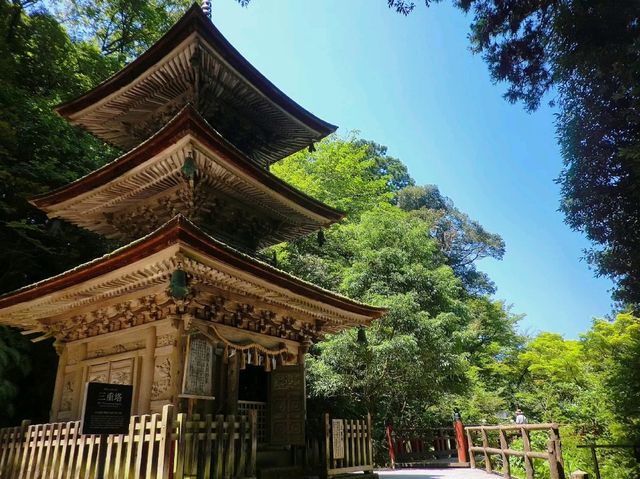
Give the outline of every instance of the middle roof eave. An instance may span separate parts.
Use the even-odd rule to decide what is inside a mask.
[[[147,140],[120,157],[89,174],[52,192],[33,197],[30,201],[33,205],[48,212],[56,211],[58,205],[103,186],[160,153],[188,133],[193,134],[209,148],[223,158],[230,161],[249,177],[302,208],[322,217],[327,225],[343,219],[345,214],[309,196],[284,182],[268,171],[258,166],[227,141],[203,119],[201,115],[189,104],[178,113],[159,131]]]

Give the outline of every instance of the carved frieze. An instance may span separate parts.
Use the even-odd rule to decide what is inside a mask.
[[[317,319],[311,323],[279,314],[269,309],[258,307],[253,304],[229,300],[221,296],[211,295],[199,295],[192,301],[190,311],[195,318],[216,323],[232,326],[237,328],[285,339],[301,342],[310,341],[315,342],[321,338],[323,321]]]
[[[128,301],[73,317],[65,322],[61,322],[49,327],[49,331],[53,333],[58,339],[68,342],[126,329],[136,326],[163,319],[170,313],[170,308],[173,304],[166,295],[162,294],[144,297],[136,300]],[[96,357],[137,349],[145,346],[137,342],[129,345],[124,344],[113,346],[111,350],[96,350],[91,353]]]
[[[93,365],[88,368],[87,375],[87,382],[109,383],[109,363],[104,363],[97,365]]]
[[[145,348],[145,342],[146,341],[142,340],[135,341],[126,343],[120,343],[104,348],[99,348],[87,351],[87,358],[90,359],[101,357],[109,356],[114,354],[137,350]]]

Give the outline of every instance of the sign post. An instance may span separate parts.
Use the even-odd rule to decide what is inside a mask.
[[[100,443],[96,479],[103,479],[106,460],[107,442],[110,434],[126,434],[129,430],[129,426],[131,415],[131,408],[133,388],[131,385],[123,385],[88,382],[86,386],[82,417],[82,434],[100,434]]]

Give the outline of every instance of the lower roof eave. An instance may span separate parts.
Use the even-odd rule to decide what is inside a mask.
[[[328,331],[359,325],[365,325],[384,314],[386,309],[362,304],[304,281],[234,249],[207,235],[182,216],[177,216],[154,232],[109,254],[51,278],[30,285],[0,297],[0,323],[28,329],[37,329],[38,319],[28,312],[30,306],[36,306],[44,301],[51,301],[53,297],[68,295],[75,289],[85,287],[90,291],[98,291],[98,282],[103,290],[109,292],[109,284],[115,284],[126,273],[135,277],[134,269],[138,266],[150,268],[148,263],[152,258],[155,265],[163,261],[162,267],[158,266],[152,279],[148,280],[147,286],[156,288],[160,281],[165,281],[170,268],[179,267],[181,258],[221,271],[230,272],[235,277],[275,292],[283,297],[287,295],[328,318],[335,317],[344,318],[327,327]],[[119,299],[120,293],[115,293],[109,297]],[[122,295],[129,291],[125,288]]]

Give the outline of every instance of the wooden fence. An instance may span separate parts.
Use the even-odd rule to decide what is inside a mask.
[[[480,453],[484,462],[484,466],[487,472],[494,472],[492,456],[499,456],[502,464],[502,473],[505,478],[511,478],[510,456],[522,457],[526,476],[527,479],[533,479],[535,476],[534,459],[545,461],[549,466],[551,479],[565,479],[564,467],[558,424],[528,424],[526,425],[482,426],[465,427],[469,445],[471,467],[476,469],[476,453]],[[531,444],[531,432],[540,431],[547,433],[546,451],[533,451]],[[510,445],[514,438],[522,438],[523,450],[513,450]],[[497,433],[498,445],[491,444],[489,439],[495,439]],[[479,440],[482,445],[477,445]]]
[[[0,429],[0,479],[97,479],[98,455],[100,447],[106,447],[105,479],[158,479],[209,478],[213,474],[218,478],[254,477],[256,454],[256,420],[254,412],[248,417],[221,416],[187,417],[184,413],[174,417],[172,405],[166,405],[161,414],[132,416],[128,434],[103,436],[81,434],[81,423],[77,421],[72,422],[31,425],[26,421],[19,427]]]
[[[307,424],[306,466],[309,473],[314,472],[325,478],[353,472],[372,472],[374,467],[371,418],[370,414],[366,418],[354,420],[331,418],[329,414],[324,414],[320,425],[315,422]]]
[[[447,460],[457,458],[458,454],[457,443],[453,427],[431,428],[422,428],[400,429],[394,430],[391,426],[387,426],[386,435],[391,467],[409,467],[435,460]]]

